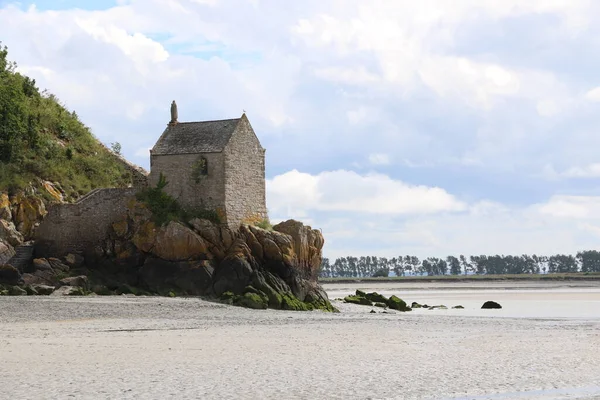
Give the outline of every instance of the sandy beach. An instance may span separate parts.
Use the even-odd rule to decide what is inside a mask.
[[[417,310],[408,313],[370,314],[370,308],[334,302],[342,313],[257,311],[211,303],[194,298],[118,297],[6,297],[0,299],[0,398],[5,399],[292,399],[600,399],[600,288],[594,284],[573,286],[563,283],[508,288],[502,285],[435,287],[365,284],[325,285],[332,300],[359,288],[399,295],[407,301],[466,306],[464,310]],[[482,299],[499,301],[505,307],[501,310],[479,310]]]

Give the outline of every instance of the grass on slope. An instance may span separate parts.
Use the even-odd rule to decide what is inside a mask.
[[[7,60],[7,48],[0,46],[0,192],[14,192],[25,187],[37,178],[60,183],[69,197],[75,198],[97,187],[117,187],[126,186],[131,180],[129,173],[107,148],[93,136],[89,129],[79,119],[76,113],[68,111],[57,99],[54,95],[39,91],[33,80],[16,72],[16,64]]]

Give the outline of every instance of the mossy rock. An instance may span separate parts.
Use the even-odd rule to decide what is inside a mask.
[[[411,308],[413,309],[417,309],[422,308],[422,305],[418,304],[420,303],[414,302],[411,304]]]
[[[384,296],[376,292],[371,292],[373,293],[368,293],[363,297],[365,297],[372,302],[377,303],[386,303],[388,299]]]
[[[347,296],[344,298],[344,302],[354,304],[372,306],[373,304],[371,301],[364,297],[358,296]]]
[[[433,306],[429,307],[429,310],[439,309],[443,310],[447,310],[448,308],[444,305],[439,305],[437,306]]]
[[[268,298],[265,294],[261,295],[256,293],[251,292],[247,292],[241,296],[237,296],[234,301],[234,304],[238,306],[254,309],[268,309]]]
[[[29,285],[27,285],[22,288],[27,292],[27,295],[37,295],[39,294],[37,290],[31,286]]]
[[[390,309],[406,312],[404,311],[411,311],[411,308],[407,306],[405,302],[401,299],[394,295],[392,295],[387,301],[386,303]]]
[[[26,290],[18,286],[11,286],[13,287],[9,287],[8,291],[9,293],[8,294],[12,296],[25,296],[28,294]]]
[[[261,292],[267,295],[268,299],[269,307],[275,309],[280,309],[282,304],[282,298],[281,294],[277,292],[277,290],[268,284],[263,274],[259,272],[254,272],[252,279],[253,288],[254,287]]]
[[[359,297],[365,297],[366,299],[366,293],[363,291],[357,289],[355,293],[356,296]]]
[[[92,288],[92,292],[98,295],[103,296],[107,296],[112,295],[115,293],[112,291],[107,287],[103,285],[94,285]]]
[[[8,296],[9,294],[9,290],[5,289],[1,290],[0,291],[0,296]]]
[[[315,307],[311,304],[302,302],[293,295],[289,293],[287,293],[282,296],[282,309],[286,310],[297,311],[312,311]]]
[[[222,303],[230,305],[233,305],[234,301],[237,296],[232,292],[230,291],[229,291],[222,293],[219,297],[219,301]]]
[[[374,304],[375,307],[386,308],[388,307],[387,304],[378,302]]]
[[[458,305],[451,308],[455,309],[463,309],[465,308],[461,305]]]

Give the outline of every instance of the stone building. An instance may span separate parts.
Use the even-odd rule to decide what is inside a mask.
[[[150,152],[151,174],[119,157],[115,158],[125,165],[132,175],[132,185],[128,188],[110,188],[96,189],[79,199],[76,203],[55,205],[50,208],[48,214],[35,231],[36,253],[38,257],[63,255],[73,251],[81,253],[98,245],[106,238],[112,224],[122,218],[129,202],[138,191],[150,185],[155,186],[162,172],[168,183],[164,190],[178,200],[183,207],[189,210],[201,208],[217,211],[223,223],[235,230],[242,223],[257,222],[267,217],[265,186],[265,152],[245,115],[235,119],[195,122],[177,122],[177,105],[173,102],[171,108],[171,121]]]
[[[220,215],[222,222],[233,228],[237,228],[241,222],[259,221],[267,217],[265,186],[265,150],[261,145],[245,114],[236,119],[193,122],[179,122],[176,103],[171,104],[171,120],[150,152],[150,166],[149,185],[156,185],[162,173],[168,183],[164,190],[176,199],[186,209],[205,209],[214,210]]]

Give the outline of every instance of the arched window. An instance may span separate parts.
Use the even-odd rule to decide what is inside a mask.
[[[192,174],[192,176],[196,183],[200,183],[200,182],[203,177],[208,175],[208,163],[206,158],[204,157],[200,157],[194,164]]]

